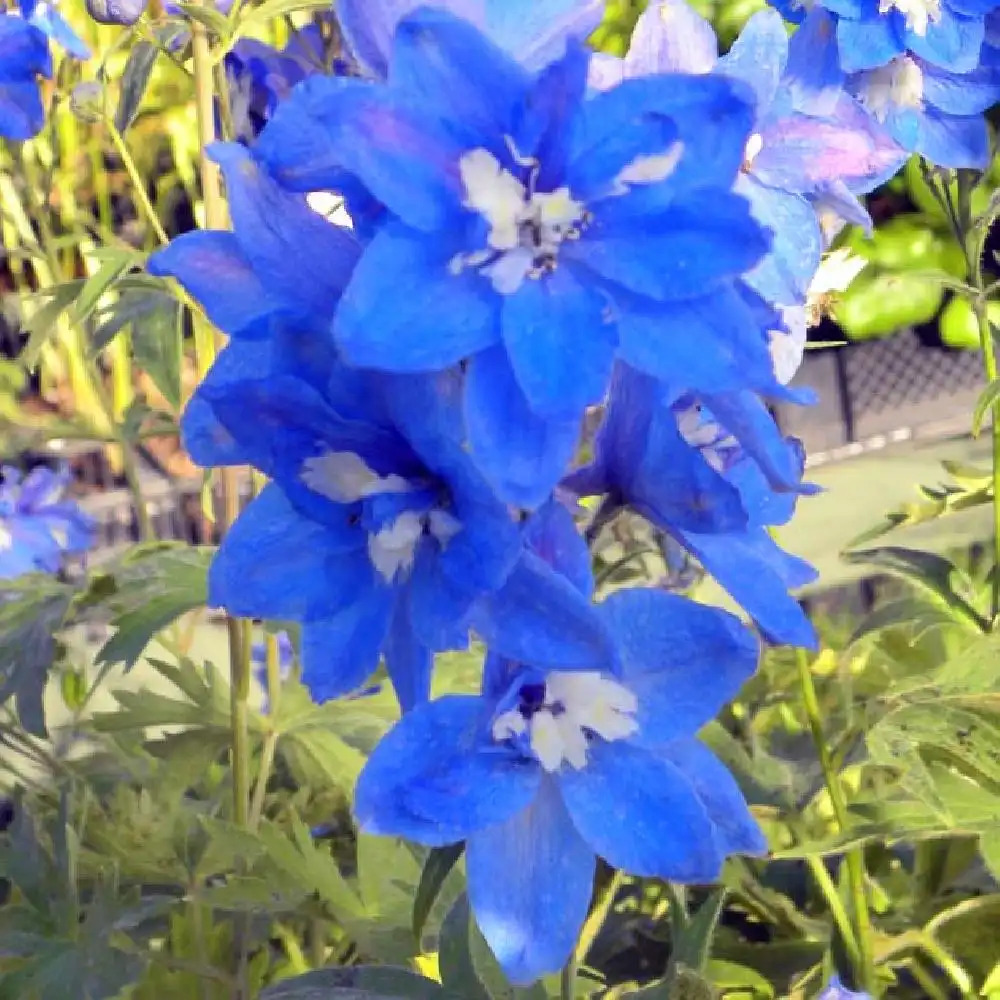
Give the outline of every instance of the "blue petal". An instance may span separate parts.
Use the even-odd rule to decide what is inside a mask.
[[[152,275],[174,277],[201,305],[213,324],[230,335],[261,336],[270,332],[272,318],[281,311],[281,302],[264,284],[243,252],[235,235],[229,232],[197,231],[180,236],[148,259],[147,268]]]
[[[592,595],[594,587],[591,554],[570,512],[556,499],[551,499],[532,515],[526,523],[524,534],[525,542],[535,554],[563,575],[583,594],[588,597]]]
[[[819,265],[823,240],[815,210],[805,199],[793,193],[769,187],[756,181],[752,175],[744,175],[735,189],[749,200],[754,218],[774,234],[772,248],[759,264],[745,275],[744,281],[768,302],[788,305],[804,301],[810,284]]]
[[[717,64],[717,71],[727,76],[741,80],[751,87],[756,97],[756,108],[758,120],[763,117],[774,100],[788,56],[788,37],[780,15],[775,10],[758,11],[751,16],[728,52]]]
[[[330,618],[305,622],[302,627],[302,681],[318,703],[345,695],[361,687],[378,665],[379,653],[387,634],[394,603],[394,592],[371,576],[366,586],[360,587],[354,599]]]
[[[472,625],[492,651],[506,657],[550,669],[585,669],[611,671],[617,669],[617,653],[611,636],[589,602],[572,583],[533,553],[526,550],[506,583],[497,593],[485,597],[476,604],[471,615]]]
[[[774,376],[770,355],[754,313],[732,284],[720,286],[709,295],[673,303],[667,311],[658,303],[636,296],[626,298],[621,292],[617,296],[620,308],[618,328],[620,341],[619,357],[631,367],[675,387],[684,387],[694,391],[732,391],[749,385],[763,390],[773,384]]]
[[[1000,101],[1000,52],[990,47],[984,47],[982,63],[976,71],[960,75],[943,72],[928,66],[923,67],[923,96],[926,103],[943,112],[958,115],[976,115]]]
[[[455,276],[447,267],[452,254],[435,239],[426,237],[397,223],[390,223],[383,227],[366,249],[337,312],[334,329],[336,340],[348,361],[357,366],[396,372],[437,371],[463,360],[495,342],[499,335],[497,305],[487,282],[469,269]]]
[[[360,254],[357,239],[349,229],[336,226],[323,219],[306,204],[304,197],[280,188],[261,168],[245,147],[237,143],[219,143],[210,148],[211,155],[222,167],[230,210],[237,239],[252,268],[300,325],[307,323],[320,329],[327,327]]]
[[[773,643],[812,649],[817,647],[816,633],[800,605],[788,592],[790,587],[801,586],[816,578],[816,573],[808,564],[782,551],[764,528],[753,528],[741,533],[702,535],[677,531],[677,537],[698,559],[709,573],[753,619],[766,638]]]
[[[750,813],[740,789],[732,775],[707,747],[695,740],[673,742],[661,750],[662,756],[685,775],[705,809],[714,827],[715,840],[720,853],[725,856],[731,854],[764,855],[768,852],[768,844],[759,825]]]
[[[623,193],[622,172],[644,157],[661,156],[678,147],[682,154],[667,179],[651,186],[661,190],[664,201],[684,191],[710,187],[730,187],[742,163],[744,150],[753,122],[752,93],[740,83],[718,76],[692,76],[666,74],[629,80],[584,102],[574,125],[572,163],[566,179],[574,196],[589,202]],[[705,120],[713,121],[713,128],[704,128]]]
[[[714,840],[710,817],[681,771],[649,751],[622,741],[608,743],[596,738],[589,744],[587,765],[579,770],[565,767],[558,774],[561,790],[573,824],[590,847],[611,865],[635,875],[666,878],[679,882],[705,883],[717,880],[723,859]]]
[[[302,82],[278,108],[259,138],[254,150],[280,182],[293,190],[306,191],[341,188],[345,174],[356,177],[375,197],[411,226],[433,232],[454,222],[461,211],[463,192],[457,164],[463,151],[439,121],[408,98],[387,86],[338,77],[314,76]]]
[[[503,338],[515,377],[526,397],[529,407],[539,416],[560,419],[579,418],[587,406],[598,402],[604,395],[611,372],[617,340],[616,328],[606,319],[603,298],[567,267],[558,267],[555,272],[539,280],[527,279],[504,303],[502,314]]]
[[[433,653],[416,635],[411,621],[408,602],[399,602],[392,617],[384,650],[387,669],[402,710],[406,712],[429,699]]]
[[[759,261],[770,245],[766,234],[752,218],[746,199],[721,190],[695,200],[677,202],[656,210],[637,192],[619,198],[606,200],[595,206],[594,218],[580,240],[563,246],[561,254],[631,292],[661,301],[695,299],[727,279],[736,278]]]
[[[415,634],[423,645],[436,651],[460,647],[467,642],[469,611],[478,594],[463,582],[452,579],[444,570],[441,559],[431,546],[422,546],[417,556],[407,591],[408,613]]]
[[[38,85],[33,79],[29,82],[19,83],[4,83],[0,80],[0,137],[21,141],[29,139],[40,131],[45,119],[45,112]]]
[[[365,534],[346,520],[339,530],[304,517],[295,510],[279,487],[271,483],[243,512],[225,536],[209,573],[209,604],[240,616],[300,620],[330,617],[346,605],[374,572],[367,554]]]
[[[989,129],[983,116],[964,117],[937,112],[928,106],[920,117],[919,139],[915,149],[934,165],[955,168],[986,169],[990,159]]]
[[[29,21],[73,57],[79,60],[85,60],[90,58],[91,53],[88,47],[51,2],[42,2],[34,5],[29,17]]]
[[[526,985],[566,965],[590,905],[595,867],[594,853],[578,835],[552,778],[544,778],[531,805],[504,822],[475,834],[467,842],[466,857],[469,897],[478,925],[509,980],[516,985]]]
[[[985,30],[982,18],[972,18],[956,15],[945,5],[940,8],[940,16],[930,20],[923,35],[909,30],[905,32],[906,45],[914,54],[943,69],[958,73],[973,71],[978,65],[985,35]]]
[[[521,156],[534,158],[538,163],[535,189],[554,190],[562,184],[571,150],[572,122],[581,104],[587,87],[590,52],[580,43],[571,41],[562,57],[544,69],[535,79],[520,108],[513,144]]]
[[[894,20],[874,11],[859,19],[840,19],[837,24],[837,38],[842,68],[849,73],[883,66],[905,50],[905,45],[894,28]]]
[[[643,12],[636,23],[624,64],[627,75],[633,77],[664,73],[680,73],[701,74],[711,72],[718,58],[718,42],[710,23],[683,0],[653,0]]]
[[[784,111],[793,110],[807,115],[820,116],[828,115],[843,92],[845,74],[840,64],[834,20],[828,11],[816,5],[807,15],[790,40],[785,75],[777,104],[785,104]],[[787,10],[781,10],[786,19],[790,19]]]
[[[717,419],[758,463],[772,485],[777,488],[795,491],[799,489],[802,472],[799,453],[796,448],[788,443],[760,398],[749,392],[713,395],[704,394],[704,402]]]
[[[610,421],[598,440],[598,453],[608,455],[608,463],[614,470],[615,484],[630,505],[662,527],[674,524],[701,526],[701,530],[724,530],[744,527],[747,519],[738,491],[707,463],[701,453],[682,439],[674,412],[664,399],[663,387],[648,377],[622,367],[616,374]]]
[[[421,7],[400,21],[396,31],[390,63],[389,84],[396,92],[404,94],[418,106],[434,109],[434,114],[446,123],[450,135],[465,148],[496,144],[495,154],[504,152],[501,136],[514,134],[515,113],[528,91],[530,77],[524,69],[469,22],[442,8]]]
[[[858,193],[870,190],[893,175],[905,161],[907,155],[892,139],[887,130],[873,120],[856,101],[842,92],[823,119],[795,113],[774,122],[762,131],[763,147],[753,163],[752,174],[758,181],[771,187],[807,195],[817,194],[824,185],[838,181],[846,183]]]
[[[497,345],[479,353],[469,362],[465,394],[465,414],[470,446],[474,460],[496,491],[498,498],[523,509],[533,509],[545,500],[570,462],[575,451],[580,432],[580,419],[574,416],[567,419],[546,419],[533,412],[512,373],[506,352]]]
[[[488,722],[489,707],[479,697],[449,696],[419,705],[405,715],[378,744],[360,776],[355,790],[354,811],[360,828],[366,833],[399,836],[430,846],[440,846],[464,840],[486,828],[503,822],[526,807],[534,799],[539,785],[539,769],[531,763],[509,755],[492,743],[481,730]]]
[[[736,696],[745,682],[754,674],[759,658],[758,640],[733,615],[688,599],[650,589],[628,589],[615,592],[599,605],[597,610],[614,635],[621,654],[623,684],[637,696],[639,731],[633,739],[647,747],[694,734]]]
[[[604,12],[604,0],[485,0],[486,31],[491,38],[531,69],[540,69],[562,55],[567,43],[584,41],[600,25]]]

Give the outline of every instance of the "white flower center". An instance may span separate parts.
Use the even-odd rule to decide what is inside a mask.
[[[537,192],[517,179],[486,149],[475,149],[462,156],[459,167],[466,194],[463,204],[483,217],[489,225],[486,249],[467,255],[459,255],[451,261],[451,269],[457,273],[467,266],[480,266],[500,294],[510,294],[517,290],[526,278],[537,279],[555,269],[559,247],[564,240],[578,238],[587,218],[583,206],[572,198],[568,188],[563,187],[551,192]]]
[[[3,523],[0,521],[0,551],[8,551],[13,545],[13,536]]]
[[[922,71],[914,60],[905,55],[897,57],[885,66],[869,72],[859,94],[863,104],[877,121],[884,122],[891,111],[897,108],[918,108],[922,106],[924,85]]]
[[[718,473],[724,473],[730,465],[730,459],[741,450],[738,441],[704,411],[703,407],[697,403],[693,403],[675,411],[678,429],[682,437],[689,446],[700,451],[707,464]]]
[[[372,564],[387,583],[394,583],[401,576],[405,577],[413,567],[418,543],[425,534],[430,534],[443,548],[461,529],[461,523],[447,511],[435,508],[428,511],[405,511],[377,531],[369,533],[367,548]],[[381,494],[402,494],[414,492],[414,485],[396,473],[381,477],[356,453],[328,451],[305,460],[299,478],[311,490],[338,503],[351,503]]]
[[[520,690],[520,705],[498,716],[493,722],[492,735],[497,742],[525,739],[544,770],[550,773],[558,771],[564,761],[577,770],[586,767],[588,741],[596,736],[607,741],[623,739],[637,732],[639,727],[634,717],[638,707],[636,696],[619,683],[596,672],[554,672],[547,675],[542,684],[525,684]]]
[[[302,467],[300,478],[313,491],[338,503],[351,503],[364,498],[383,493],[410,493],[413,488],[409,482],[397,474],[381,477],[370,468],[359,455],[354,453],[326,451],[318,455],[307,458]]]
[[[929,23],[935,23],[941,19],[941,0],[879,0],[879,14],[886,14],[894,8],[904,15],[906,28],[920,36],[926,35]]]

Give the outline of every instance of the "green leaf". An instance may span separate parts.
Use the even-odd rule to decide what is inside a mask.
[[[843,558],[851,564],[871,566],[901,578],[927,595],[943,603],[963,624],[980,632],[987,631],[987,623],[971,605],[957,591],[957,585],[961,584],[968,588],[969,582],[962,572],[947,558],[933,553],[897,547],[886,547],[845,553]]]
[[[715,931],[728,890],[722,887],[715,890],[691,917],[674,942],[671,959],[678,966],[682,965],[699,972],[704,972],[710,953]]]
[[[879,606],[858,625],[848,642],[849,647],[864,639],[875,637],[887,629],[894,628],[907,629],[911,642],[916,643],[929,632],[937,628],[961,627],[968,628],[969,624],[966,618],[953,614],[951,610],[936,603],[918,598],[906,597]]]
[[[413,901],[412,918],[412,928],[415,939],[420,942],[429,916],[445,882],[464,852],[464,843],[459,843],[443,847],[434,848],[430,851],[424,865]]]
[[[307,897],[307,893],[300,888],[275,885],[272,881],[257,877],[233,875],[227,878],[224,883],[201,887],[195,896],[199,902],[213,909],[256,914],[268,913],[273,914],[295,911]]]
[[[125,272],[140,264],[143,258],[133,249],[102,248],[92,254],[99,262],[97,270],[86,279],[73,306],[71,321],[78,324],[88,319],[96,309],[101,298],[112,288]]]
[[[27,369],[32,369],[37,365],[42,348],[56,334],[56,325],[59,318],[76,300],[84,284],[83,279],[77,279],[44,289],[31,299],[44,297],[49,300],[22,323],[23,329],[28,335],[28,340],[18,357],[19,362]]]
[[[442,982],[448,990],[468,1000],[491,1000],[491,995],[478,975],[471,948],[471,916],[467,897],[463,894],[455,902],[442,924],[439,943],[439,966]]]
[[[2,581],[0,588],[0,704],[16,696],[19,717],[24,728],[36,735],[46,735],[43,698],[49,671],[57,656],[57,635],[65,623],[75,592],[73,588],[41,574],[32,574],[13,581]]]
[[[112,623],[117,631],[96,654],[97,664],[124,663],[128,670],[138,661],[146,647],[158,632],[186,612],[204,605],[207,598],[207,573],[214,549],[207,547],[193,547],[183,543],[154,543],[136,547],[123,558],[112,573],[116,585],[114,595],[108,602],[115,608]]]
[[[211,6],[188,2],[179,2],[177,5],[187,17],[202,24],[221,41],[228,40],[230,33],[230,24],[227,17]]]
[[[706,974],[713,985],[728,995],[733,991],[749,991],[755,1000],[772,1000],[776,995],[773,985],[757,971],[745,965],[713,958],[707,963]]]
[[[120,83],[120,94],[119,101],[114,117],[114,127],[123,135],[134,122],[150,79],[159,51],[156,45],[146,41],[141,41],[132,46]]]
[[[439,984],[406,969],[383,966],[360,966],[351,968],[329,968],[317,970],[270,986],[260,994],[260,1000],[459,1000],[454,994],[449,995]]]
[[[148,375],[176,412],[181,408],[181,362],[183,309],[172,296],[160,295],[155,307],[134,318],[132,322],[132,346],[136,362]]]
[[[987,413],[995,407],[1000,396],[1000,378],[992,380],[978,398],[973,412],[972,423],[972,437],[977,437],[981,430],[983,421]]]

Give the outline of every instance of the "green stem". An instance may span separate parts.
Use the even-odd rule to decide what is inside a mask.
[[[222,191],[220,174],[217,165],[210,160],[206,150],[215,140],[214,108],[216,81],[209,39],[205,26],[190,18],[196,115],[199,141],[199,166],[205,210],[205,226],[212,231],[228,229],[228,214]],[[235,822],[240,826],[248,826],[250,811],[250,765],[249,714],[251,625],[227,616],[230,667],[233,789]],[[195,329],[195,347],[199,372],[202,377],[207,373],[223,344],[223,335],[196,316]],[[223,469],[218,473],[223,505],[222,528],[227,530],[239,516],[240,502],[236,469]],[[250,993],[248,974],[248,924],[238,929],[239,975],[238,998],[248,1000]]]
[[[853,926],[838,889],[826,868],[821,857],[808,855],[806,862],[815,881],[828,906],[841,938],[845,950],[854,968],[859,968],[861,964],[861,956]]]
[[[932,935],[926,933],[921,935],[919,944],[920,950],[942,970],[954,984],[963,998],[971,998],[976,996],[972,980],[966,971],[952,956],[947,950],[942,947]]]
[[[151,226],[159,242],[164,245],[169,242],[169,238],[149,197],[144,180],[136,165],[126,144],[123,137],[113,122],[108,118],[106,124],[113,143],[121,158],[132,185],[132,194]]]
[[[1000,613],[1000,422],[995,409],[991,416],[993,506],[994,544],[994,559],[995,567],[992,577],[991,621]],[[998,376],[994,341],[991,327],[986,310],[986,303],[982,288],[982,276],[981,269],[977,267],[976,281],[980,286],[980,293],[973,302],[973,308],[977,319],[985,373],[988,383],[992,383]]]
[[[836,822],[841,833],[846,833],[850,827],[847,806],[839,776],[834,768],[824,734],[820,707],[806,650],[796,649],[796,661],[803,705],[833,808]],[[852,902],[858,954],[857,975],[863,989],[874,997],[879,996],[873,951],[872,925],[866,896],[863,848],[855,846],[844,853]]]

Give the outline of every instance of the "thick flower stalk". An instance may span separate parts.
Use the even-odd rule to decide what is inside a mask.
[[[272,51],[245,45],[229,62],[247,129],[209,151],[223,171],[234,229],[186,234],[150,258],[151,271],[176,278],[231,340],[189,403],[182,427],[190,453],[203,465],[253,465],[269,482],[224,539],[210,576],[210,601],[238,615],[300,622],[303,680],[319,700],[358,692],[384,663],[405,714],[376,750],[358,785],[356,812],[364,828],[436,845],[466,841],[471,905],[489,943],[512,979],[525,983],[566,963],[587,912],[597,856],[629,872],[697,883],[716,879],[726,855],[767,849],[732,778],[695,736],[754,671],[760,643],[734,616],[655,591],[626,591],[595,602],[590,554],[574,515],[573,495],[598,498],[602,520],[628,507],[700,561],[746,610],[766,642],[814,646],[815,634],[790,592],[813,578],[812,568],[778,548],[769,535],[805,493],[802,446],[779,432],[767,400],[809,401],[787,385],[800,360],[806,318],[824,241],[819,212],[866,219],[856,197],[894,169],[905,153],[844,87],[800,84],[796,71],[812,57],[808,30],[789,41],[775,15],[758,15],[724,59],[708,26],[677,0],[650,4],[624,61],[595,60],[581,43],[595,12],[588,1],[542,3],[549,20],[506,20],[492,2],[421,7],[403,0],[367,10],[346,0],[340,9],[353,76],[327,76]],[[474,635],[487,649],[481,694],[428,701],[435,653],[465,646]],[[585,462],[579,446],[585,415],[598,432]],[[346,211],[332,219],[324,209],[339,198]]]

